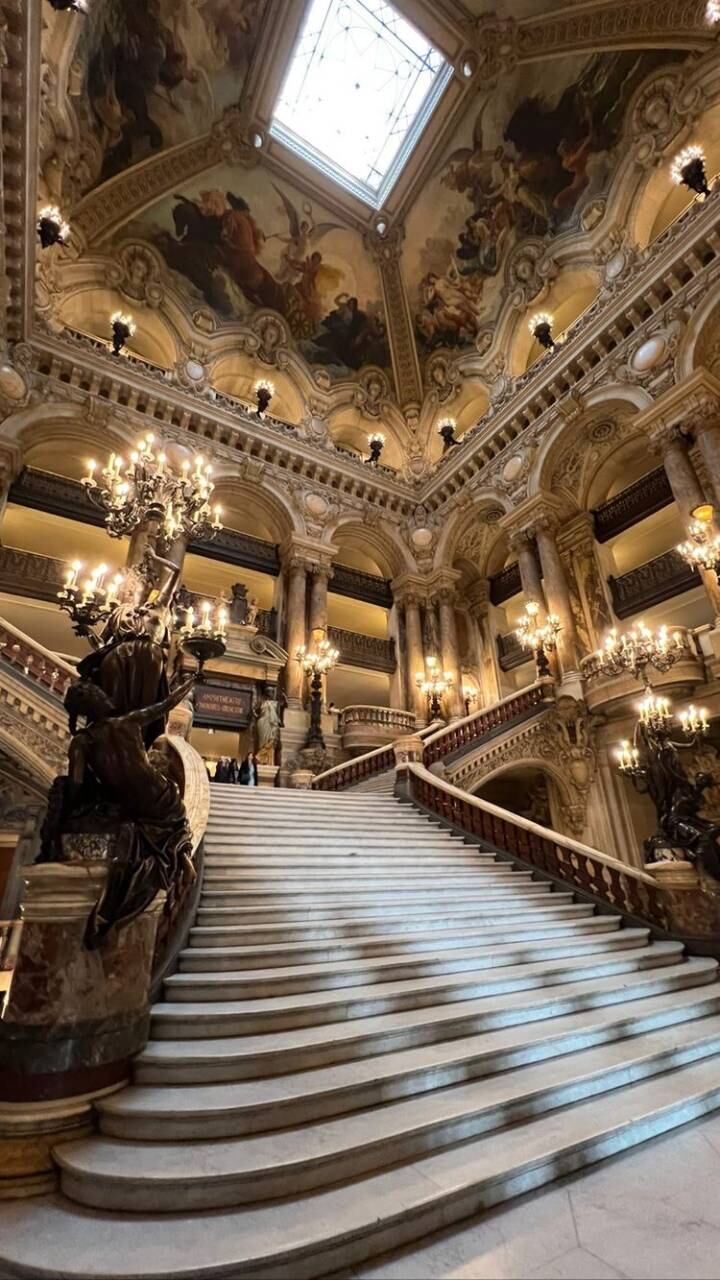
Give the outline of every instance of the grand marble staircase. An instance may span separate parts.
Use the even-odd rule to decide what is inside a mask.
[[[0,1277],[245,1277],[301,1280],[344,1268],[662,1132],[720,1105],[720,992],[714,960],[688,957],[675,941],[652,941],[647,929],[628,925],[439,826],[386,791],[290,792],[214,786],[206,849],[205,881],[197,920],[163,1000],[153,1009],[151,1041],[137,1060],[132,1086],[98,1101],[99,1135],[56,1148],[62,1186],[58,1196],[0,1206]]]

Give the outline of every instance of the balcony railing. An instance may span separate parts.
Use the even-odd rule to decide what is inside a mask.
[[[509,565],[490,577],[489,581],[490,587],[490,600],[493,605],[500,605],[521,591],[521,584],[519,564],[516,562]]]
[[[620,620],[626,618],[700,585],[701,580],[697,572],[673,549],[642,564],[622,575],[608,578],[614,612]]]
[[[494,704],[440,730],[426,741],[423,757],[424,763],[428,765],[438,760],[452,758],[469,746],[494,737],[510,726],[520,723],[536,714],[552,701],[553,682],[549,679],[544,679]]]
[[[593,510],[594,533],[597,541],[603,543],[673,502],[672,490],[664,467],[659,467],[645,475]]]
[[[394,640],[389,640],[335,627],[328,627],[328,637],[336,648],[340,650],[340,661],[344,664],[387,673],[393,673],[396,667],[395,646]]]
[[[497,634],[497,641],[498,661],[502,671],[507,672],[519,667],[532,660],[533,656],[532,651],[526,648],[520,641],[514,631],[506,634]]]

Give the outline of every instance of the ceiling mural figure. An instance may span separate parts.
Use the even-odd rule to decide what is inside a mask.
[[[261,165],[248,172],[225,164],[159,202],[125,229],[136,239],[145,239],[161,251],[169,268],[179,276],[190,303],[206,302],[222,320],[248,321],[257,309],[272,309],[283,317],[299,351],[309,364],[324,367],[332,377],[340,379],[371,365],[390,373],[390,357],[378,270],[359,233],[341,225],[325,210],[285,185],[281,187]]]
[[[504,79],[478,112],[475,106],[459,132],[468,142],[450,150],[408,218],[404,267],[415,317],[416,341],[423,358],[437,348],[472,349],[482,329],[496,317],[503,295],[503,268],[514,245],[528,237],[548,240],[562,232],[587,226],[599,215],[596,202],[606,194],[615,165],[627,105],[637,86],[658,66],[684,54],[665,51],[641,51],[568,58],[519,70]]]
[[[105,181],[154,153],[207,131],[225,108],[239,102],[258,38],[266,0],[109,0],[90,6],[77,49],[76,60],[86,68],[85,92],[78,98],[85,116],[80,129],[94,139],[97,164],[92,185]]]

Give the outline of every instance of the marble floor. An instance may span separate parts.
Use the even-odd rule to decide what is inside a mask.
[[[720,1280],[720,1113],[649,1142],[580,1175],[571,1177],[457,1227],[427,1238],[423,1245],[395,1252],[337,1276],[333,1280],[614,1280],[617,1276],[639,1280]]]

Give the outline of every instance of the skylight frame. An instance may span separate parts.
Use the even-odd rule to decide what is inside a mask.
[[[434,72],[426,93],[393,158],[376,188],[368,182],[350,173],[345,167],[283,121],[274,114],[270,126],[271,136],[313,167],[374,209],[381,209],[411,155],[453,75],[453,68],[443,53],[388,0],[382,0],[382,7],[417,34],[427,47],[428,51],[440,64]],[[276,113],[300,58],[307,61],[308,55],[303,46],[312,17],[315,0],[311,0],[301,29],[296,40],[274,108]],[[365,10],[377,21],[383,22],[372,8],[372,0],[349,0],[354,8]],[[348,3],[348,0],[329,0],[331,4]],[[319,43],[309,57],[316,59]],[[421,55],[416,52],[415,57],[422,62]]]

